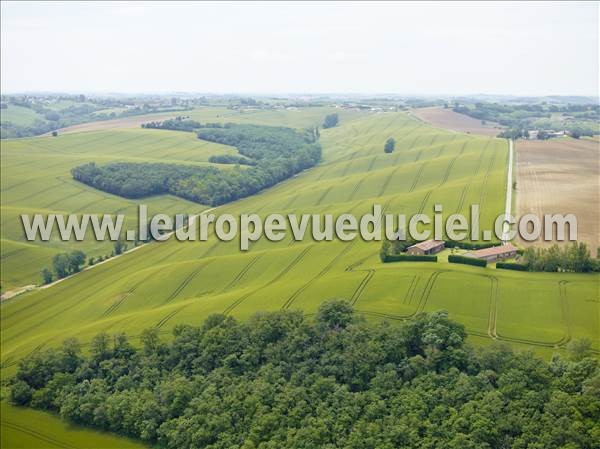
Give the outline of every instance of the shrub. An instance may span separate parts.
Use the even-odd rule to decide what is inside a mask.
[[[476,243],[461,241],[444,240],[446,248],[458,248],[468,250],[476,250],[488,248],[496,246],[500,246],[500,242],[494,242]]]
[[[384,263],[395,262],[411,262],[409,261],[418,262],[437,262],[437,256],[433,255],[424,255],[402,254],[397,254],[389,255],[389,254],[384,257],[383,261]]]
[[[502,262],[497,262],[496,264],[496,268],[499,269],[503,269],[519,271],[526,271],[529,269],[526,265],[518,263]]]
[[[463,264],[482,267],[487,267],[487,261],[482,259],[478,259],[459,255],[448,255],[448,262],[453,263]]]

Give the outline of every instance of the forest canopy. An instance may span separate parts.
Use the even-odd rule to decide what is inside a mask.
[[[103,166],[90,163],[75,167],[71,172],[74,179],[101,190],[128,198],[139,198],[152,195],[169,193],[196,202],[215,206],[252,195],[266,188],[274,185],[318,163],[321,157],[321,147],[316,141],[316,135],[311,131],[297,131],[290,128],[249,125],[226,124],[221,128],[201,128],[198,132],[199,138],[236,147],[240,154],[213,158],[213,162],[237,164],[232,170],[221,170],[215,167],[207,167],[175,164],[149,163],[114,163]],[[238,166],[247,164],[248,168],[242,168]]]
[[[12,403],[58,412],[63,419],[133,437],[170,449],[271,448],[463,448],[596,448],[600,429],[600,374],[597,360],[590,356],[590,343],[580,342],[570,353],[570,359],[555,357],[548,363],[529,353],[514,353],[505,345],[474,350],[465,344],[465,327],[450,320],[445,312],[421,314],[401,324],[367,324],[345,301],[330,301],[322,304],[313,320],[299,312],[285,311],[257,314],[245,323],[224,315],[212,315],[200,326],[180,325],[174,328],[172,340],[164,341],[155,327],[142,332],[139,347],[134,347],[124,334],[99,334],[93,339],[85,356],[77,339],[66,340],[61,349],[36,350],[19,363],[18,373],[9,386]]]

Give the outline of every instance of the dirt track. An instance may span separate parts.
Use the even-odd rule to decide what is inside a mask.
[[[425,108],[412,109],[412,113],[421,120],[439,128],[460,132],[490,136],[497,136],[501,130],[499,127],[495,127],[494,124],[490,124],[482,125],[480,120],[453,111],[442,107],[429,107]]]
[[[528,212],[538,215],[558,213],[562,214],[573,213],[578,219],[578,240],[588,243],[594,256],[600,241],[600,227],[598,222],[600,210],[600,144],[591,140],[578,140],[566,138],[543,141],[534,140],[530,141],[519,140],[515,143],[517,158],[517,175],[516,208],[518,217]],[[547,245],[553,242],[535,242],[536,245]],[[531,243],[519,241],[526,246]]]

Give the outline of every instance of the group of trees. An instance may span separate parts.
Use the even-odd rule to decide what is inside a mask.
[[[71,172],[74,179],[104,191],[128,198],[138,198],[150,195],[168,193],[203,204],[218,205],[254,194],[263,189],[274,185],[318,163],[321,157],[321,148],[314,133],[310,131],[299,132],[290,128],[229,124],[220,128],[201,128],[198,132],[198,138],[236,147],[241,155],[236,161],[250,165],[247,169],[237,166],[230,170],[221,170],[215,167],[207,167],[152,163],[113,163],[101,167],[91,163],[76,167]],[[225,155],[225,159],[232,161],[232,157]]]
[[[337,126],[339,122],[339,117],[337,113],[332,113],[334,114],[328,114],[325,118],[322,127],[325,129],[331,128]]]
[[[52,270],[46,267],[42,269],[41,275],[43,283],[47,284],[51,282],[55,279],[60,279],[78,272],[81,271],[82,267],[85,263],[86,259],[86,255],[80,250],[76,250],[66,253],[60,253],[53,256],[52,261]]]
[[[350,304],[334,300],[321,306],[313,321],[298,312],[283,311],[256,315],[244,324],[224,315],[211,315],[201,326],[178,325],[169,341],[160,340],[157,328],[142,332],[138,349],[123,335],[97,334],[84,355],[77,340],[67,339],[61,348],[35,351],[21,361],[9,388],[12,403],[58,412],[63,419],[136,438],[167,449],[276,448],[461,448],[596,448],[600,418],[600,372],[597,360],[590,356],[590,342],[578,342],[568,359],[556,357],[547,363],[530,353],[514,354],[506,345],[475,349],[465,345],[465,327],[450,320],[445,312],[421,314],[402,324],[369,324],[354,314]]]
[[[522,257],[522,263],[526,266],[529,271],[562,272],[583,272],[600,271],[600,263],[598,259],[593,259],[586,244],[581,242],[574,242],[570,245],[566,245],[560,246],[556,244],[547,248],[536,248],[530,247],[525,250]]]

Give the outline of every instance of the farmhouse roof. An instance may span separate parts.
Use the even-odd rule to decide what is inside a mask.
[[[435,248],[444,244],[444,241],[438,240],[429,240],[421,242],[420,242],[416,244],[409,247],[410,248],[418,248],[424,251],[426,251]]]
[[[477,258],[483,258],[495,255],[505,254],[511,252],[518,250],[510,244],[506,244],[508,245],[504,245],[487,248],[473,251],[464,255],[467,256]]]

